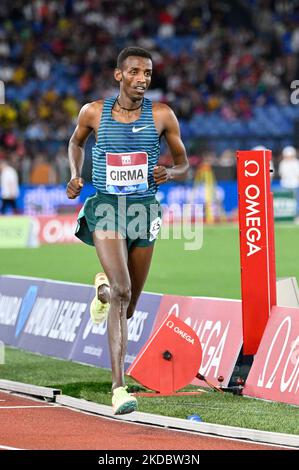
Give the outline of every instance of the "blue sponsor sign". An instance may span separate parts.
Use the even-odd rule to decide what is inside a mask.
[[[28,185],[21,185],[20,191],[20,195],[18,199],[18,209],[28,215],[55,215],[60,212],[68,212],[75,211],[80,203],[79,199],[68,199],[66,193],[66,187],[63,185],[38,185],[34,186]]]
[[[96,191],[91,183],[85,183],[79,198],[72,200],[68,199],[66,195],[66,187],[62,185],[36,186],[22,185],[18,202],[18,208],[26,214],[31,215],[36,215],[40,214],[47,215],[56,214],[60,212],[68,212],[77,211],[82,205],[87,197],[94,195]],[[205,189],[203,183],[197,186],[192,183],[181,184],[175,183],[160,185],[157,195],[160,201],[166,205],[191,203],[204,204],[205,200]],[[219,181],[216,185],[215,193],[218,201],[220,201],[226,213],[230,214],[237,209],[238,202],[237,193],[237,181]],[[272,189],[276,189],[280,187],[279,182],[275,181],[272,184]]]
[[[94,295],[94,287],[82,284],[66,283],[48,280],[11,276],[0,276],[0,340],[6,344],[46,355],[78,361],[96,366],[110,368],[110,359],[107,330],[107,321],[98,326],[92,324],[89,314],[89,307]],[[142,293],[133,316],[128,322],[128,349],[125,364],[129,366],[151,334],[162,296],[158,294]]]
[[[44,284],[44,281],[41,280],[10,276],[0,276],[0,339],[6,344],[14,346],[18,345],[20,335],[29,317],[37,295],[41,295]]]
[[[20,311],[18,315],[15,331],[15,337],[18,338],[24,327],[35,303],[38,291],[38,286],[35,285],[31,285],[28,289],[23,299]]]
[[[24,349],[61,358],[70,359],[74,343],[77,337],[83,318],[87,314],[89,306],[92,287],[84,285],[69,284],[58,282],[45,281],[42,293],[38,293],[30,313],[19,337],[18,346]]]

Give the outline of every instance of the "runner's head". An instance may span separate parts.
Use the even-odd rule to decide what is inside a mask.
[[[128,47],[121,51],[117,59],[117,65],[115,69],[114,76],[119,83],[122,90],[126,95],[134,101],[141,99],[149,86],[151,81],[152,69],[152,58],[150,53],[144,49],[137,47]]]

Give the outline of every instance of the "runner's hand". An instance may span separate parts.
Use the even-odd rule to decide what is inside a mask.
[[[67,185],[66,193],[68,198],[71,199],[75,199],[80,193],[84,185],[84,181],[82,178],[78,177],[74,178],[72,178]]]
[[[163,166],[155,166],[154,169],[153,176],[156,184],[160,184],[165,183],[168,181],[169,181],[170,177],[169,171]]]

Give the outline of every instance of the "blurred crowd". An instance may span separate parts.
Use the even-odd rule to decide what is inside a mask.
[[[254,108],[270,105],[286,106],[290,99],[290,83],[299,76],[299,0],[153,0],[149,2],[145,0],[30,0],[2,0],[0,4],[0,79],[5,83],[6,104],[0,106],[0,159],[8,158],[18,170],[21,182],[35,182],[34,169],[41,165],[52,168],[44,172],[50,182],[64,182],[68,174],[66,154],[66,144],[74,128],[79,109],[84,103],[118,93],[113,78],[116,57],[122,48],[131,45],[138,45],[151,51],[154,59],[154,72],[150,97],[169,103],[183,124],[198,116],[217,113],[228,125],[238,119],[251,120]],[[220,166],[222,161],[227,164],[231,150],[216,155]],[[198,151],[192,151],[194,167],[204,156]],[[193,147],[187,138],[187,149]]]

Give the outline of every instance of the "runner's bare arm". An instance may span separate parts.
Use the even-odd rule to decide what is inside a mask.
[[[174,167],[166,169],[164,166],[156,166],[154,170],[154,178],[157,185],[171,180],[178,181],[185,180],[188,172],[189,166],[185,147],[181,139],[179,124],[174,112],[165,104],[159,104],[158,113],[158,118],[162,123],[161,134],[163,134],[170,150],[174,163]]]
[[[78,122],[73,134],[69,142],[68,151],[71,174],[71,178],[67,186],[67,195],[69,199],[75,199],[80,193],[84,183],[84,181],[81,177],[81,173],[84,160],[84,147],[87,139],[91,132],[93,131],[95,111],[94,103],[88,103],[82,107],[78,117]]]

